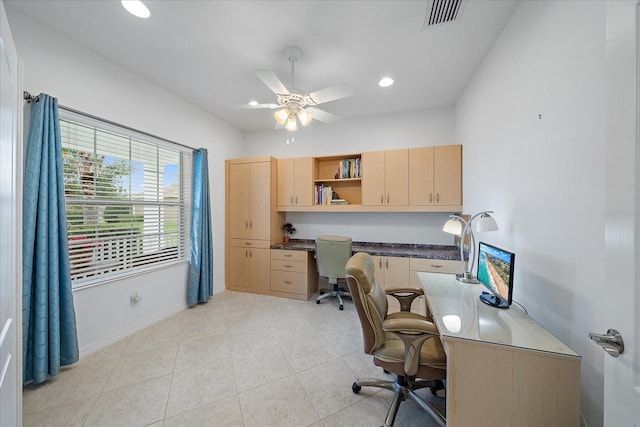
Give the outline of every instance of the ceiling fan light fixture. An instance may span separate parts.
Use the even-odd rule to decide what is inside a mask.
[[[138,0],[121,0],[121,4],[128,12],[137,17],[142,18],[149,18],[151,14],[149,9],[142,1]]]
[[[289,111],[285,108],[279,110],[274,113],[274,117],[276,121],[279,125],[285,125],[285,124],[290,115]]]
[[[311,123],[312,119],[312,114],[307,111],[303,109],[299,109],[296,114],[297,118],[299,119],[302,126],[306,126]]]
[[[259,103],[255,100],[250,100],[248,103],[249,106],[257,106],[258,104]]]
[[[296,116],[292,114],[288,119],[286,123],[285,127],[288,131],[293,132],[297,130],[297,123]]]

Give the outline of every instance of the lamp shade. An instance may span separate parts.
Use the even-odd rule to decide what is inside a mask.
[[[476,224],[477,230],[479,232],[493,231],[497,231],[498,227],[496,222],[493,217],[485,213],[481,215]]]
[[[283,108],[279,110],[274,113],[274,117],[277,123],[281,125],[285,125],[289,116],[289,114],[288,110]]]
[[[303,109],[299,109],[296,114],[302,126],[307,126],[312,120],[312,115],[307,111]]]
[[[292,132],[297,130],[297,123],[296,116],[292,114],[293,115],[290,115],[286,123],[285,127],[288,131]]]
[[[459,236],[461,236],[460,235],[462,231],[462,224],[460,220],[455,217],[451,217],[445,224],[443,228],[443,231],[447,233],[452,234]]]

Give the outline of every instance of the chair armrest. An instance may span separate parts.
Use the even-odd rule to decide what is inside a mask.
[[[424,294],[422,289],[412,288],[392,288],[385,290],[385,294],[392,296],[400,303],[400,307],[401,311],[411,311],[411,306],[413,301],[418,297]]]
[[[415,376],[418,370],[422,345],[429,339],[439,339],[439,333],[437,327],[432,323],[426,320],[411,318],[399,318],[388,319],[383,322],[383,329],[387,332],[391,332],[398,336],[403,342],[405,347],[404,362],[404,370],[406,375]]]
[[[397,318],[389,319],[383,321],[383,328],[386,332],[401,333],[410,335],[427,334],[435,336],[439,336],[439,332],[435,324],[426,320],[413,318],[395,317]]]

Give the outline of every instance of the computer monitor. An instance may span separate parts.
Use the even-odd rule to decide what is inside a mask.
[[[511,304],[512,300],[513,286],[514,264],[515,254],[485,243],[480,241],[478,251],[477,279],[491,292],[483,291],[480,296],[480,300],[485,303],[492,306],[502,308],[508,308]]]

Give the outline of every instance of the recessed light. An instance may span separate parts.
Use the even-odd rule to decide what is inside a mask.
[[[142,18],[146,18],[150,17],[150,11],[146,5],[142,1],[138,0],[121,0],[122,6],[130,13],[137,17]]]
[[[394,81],[391,77],[383,77],[378,83],[379,86],[382,87],[388,87],[392,85],[393,85]]]
[[[250,100],[248,103],[249,106],[257,106],[258,104],[259,103],[255,100]]]

